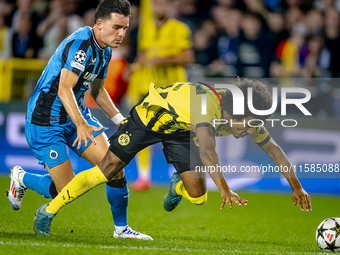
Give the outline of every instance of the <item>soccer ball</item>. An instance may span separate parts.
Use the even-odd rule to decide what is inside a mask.
[[[340,252],[340,218],[333,217],[331,218],[325,219],[325,220],[321,222],[317,228],[316,233],[316,239],[317,243],[321,250],[328,251],[333,251]]]

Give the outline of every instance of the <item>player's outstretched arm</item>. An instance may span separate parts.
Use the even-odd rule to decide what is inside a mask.
[[[203,126],[202,127],[198,127],[196,131],[199,143],[200,153],[200,157],[204,165],[208,167],[211,166],[211,168],[208,168],[209,174],[217,186],[221,193],[222,203],[220,209],[222,210],[225,204],[228,203],[230,208],[232,208],[232,201],[239,206],[243,205],[246,206],[248,201],[242,198],[237,194],[231,190],[226,181],[224,177],[222,172],[217,170],[222,168],[217,168],[220,164],[219,158],[215,150],[216,143],[214,133],[209,127]]]
[[[271,157],[274,162],[276,166],[278,166],[284,176],[290,185],[292,189],[292,198],[294,205],[299,204],[301,211],[304,211],[304,206],[306,211],[310,211],[312,210],[311,206],[311,202],[310,198],[308,194],[302,187],[289,160],[278,144],[271,138],[266,144],[261,147]],[[288,171],[283,171],[283,169],[288,169]]]
[[[95,131],[99,131],[103,128],[99,128],[92,126],[88,125],[80,112],[72,89],[76,84],[79,78],[78,75],[67,69],[63,68],[61,72],[58,95],[67,113],[77,128],[77,137],[72,146],[74,146],[78,143],[77,149],[80,149],[82,143],[84,140],[86,148],[88,145],[88,138],[96,145],[96,141],[92,134]]]

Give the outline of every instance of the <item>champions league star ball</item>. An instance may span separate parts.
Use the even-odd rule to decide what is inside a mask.
[[[316,231],[316,239],[317,243],[321,250],[327,251],[331,251],[340,252],[340,218],[333,217],[325,220],[321,222]]]

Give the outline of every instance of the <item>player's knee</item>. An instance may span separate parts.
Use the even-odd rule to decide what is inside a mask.
[[[194,197],[190,197],[189,200],[192,203],[198,205],[203,205],[207,200],[207,192],[205,192],[205,194],[201,196],[193,198]]]
[[[118,158],[115,154],[110,151],[108,151],[104,158],[100,163],[98,166],[102,171],[105,177],[109,180],[110,180],[115,176],[124,168],[125,164],[125,163]]]

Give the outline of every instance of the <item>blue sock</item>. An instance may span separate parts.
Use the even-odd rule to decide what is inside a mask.
[[[50,175],[49,174],[43,175],[34,174],[28,173],[26,172],[23,178],[23,182],[26,187],[35,191],[46,198],[52,198],[51,194],[50,193],[50,187],[53,181]]]
[[[125,181],[125,185],[122,187],[112,187],[113,185],[109,186],[112,181],[106,185],[106,189],[107,199],[109,202],[111,206],[111,210],[115,226],[125,226],[128,224],[127,221],[127,210],[128,206],[129,192],[128,188],[126,184],[126,180],[127,179],[123,178]]]

